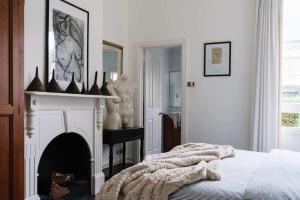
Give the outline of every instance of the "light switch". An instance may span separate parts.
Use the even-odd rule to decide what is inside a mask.
[[[191,81],[187,82],[187,87],[195,87],[195,82],[194,81]]]

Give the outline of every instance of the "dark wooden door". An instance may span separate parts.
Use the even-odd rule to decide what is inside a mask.
[[[24,200],[24,146],[23,107],[23,25],[23,0],[0,0],[0,200]]]

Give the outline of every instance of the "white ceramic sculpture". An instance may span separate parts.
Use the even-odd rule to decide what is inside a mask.
[[[106,119],[104,123],[104,128],[107,129],[117,129],[122,128],[122,122],[121,117],[119,113],[119,105],[121,101],[120,97],[116,99],[106,99],[106,103],[107,115]],[[109,79],[106,86],[108,90],[112,96],[118,96],[114,88],[114,82],[110,79]]]
[[[121,75],[119,79],[116,81],[115,86],[116,91],[118,95],[121,99],[120,108],[120,113],[122,120],[122,126],[125,127],[133,127],[134,125],[134,111],[133,104],[134,90],[137,88],[135,84],[131,82],[129,82],[128,77],[125,75]]]

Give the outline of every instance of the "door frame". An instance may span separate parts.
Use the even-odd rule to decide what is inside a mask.
[[[182,61],[181,65],[182,73],[182,117],[181,124],[182,122],[181,131],[181,143],[183,144],[187,142],[188,129],[187,124],[188,119],[187,110],[187,104],[188,100],[187,89],[186,85],[188,72],[187,67],[188,66],[187,59],[187,43],[186,39],[175,39],[173,40],[162,41],[146,42],[139,42],[134,45],[134,55],[136,55],[134,63],[135,63],[136,79],[138,83],[138,90],[136,102],[138,106],[137,107],[136,115],[138,116],[138,121],[137,121],[140,126],[143,126],[144,122],[144,49],[149,48],[170,47],[181,46],[181,51]],[[145,150],[147,147],[147,142],[145,142]]]

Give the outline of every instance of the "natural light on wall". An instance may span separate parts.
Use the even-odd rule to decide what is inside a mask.
[[[294,134],[300,134],[300,0],[284,0],[283,29],[283,46],[282,53],[283,57],[282,62],[282,72],[281,76],[282,86],[282,127],[282,138],[285,146],[289,146],[286,148],[294,149],[294,144],[288,141],[291,139],[284,137],[290,137],[287,135]]]

